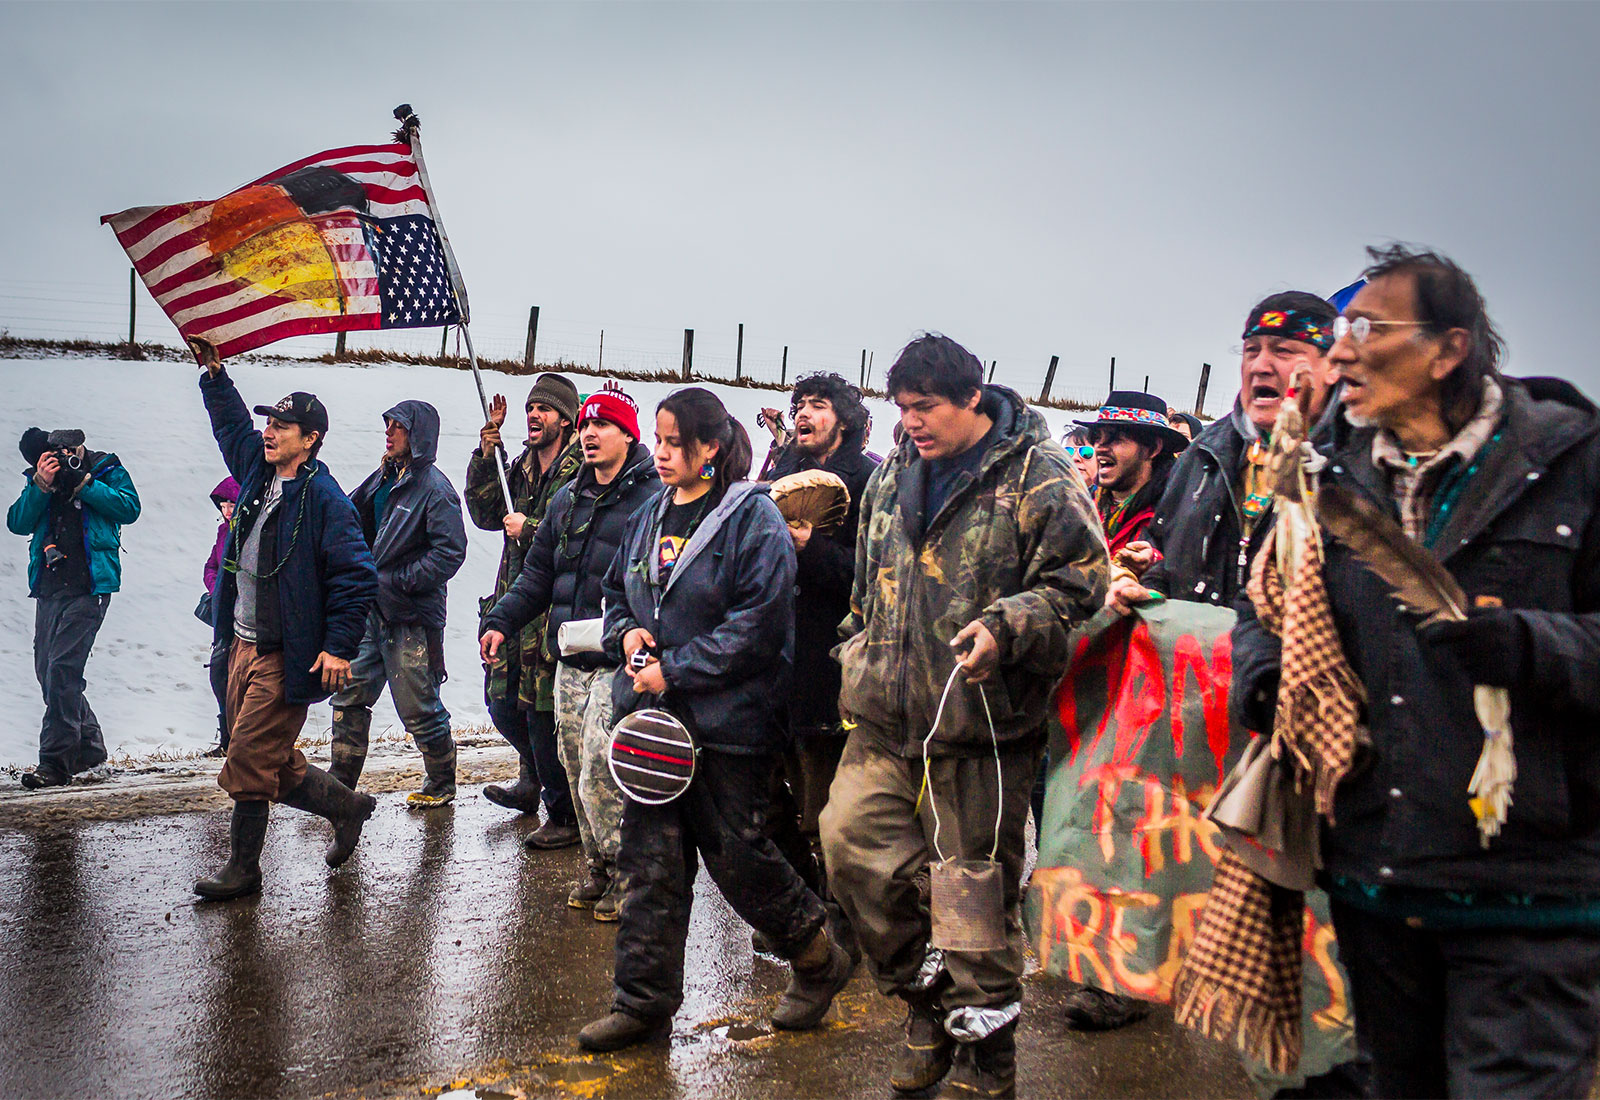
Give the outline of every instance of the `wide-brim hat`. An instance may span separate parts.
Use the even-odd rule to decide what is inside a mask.
[[[1111,391],[1094,420],[1074,420],[1073,423],[1085,428],[1112,427],[1142,429],[1161,439],[1166,445],[1169,453],[1175,454],[1185,449],[1191,441],[1171,426],[1167,417],[1167,403],[1159,397],[1139,391]]]

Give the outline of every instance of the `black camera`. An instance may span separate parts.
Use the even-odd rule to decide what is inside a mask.
[[[649,647],[642,646],[629,657],[629,667],[636,672],[641,671],[646,668],[650,660],[657,657],[655,650]]]

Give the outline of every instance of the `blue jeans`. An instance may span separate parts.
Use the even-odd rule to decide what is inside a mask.
[[[347,735],[360,734],[359,754],[364,758],[371,706],[378,700],[386,683],[402,724],[420,749],[438,754],[453,749],[449,713],[443,705],[428,654],[427,628],[420,624],[390,623],[375,610],[368,612],[365,632],[356,657],[351,663],[349,688],[331,699],[335,711],[345,711],[344,721],[335,721],[335,741],[339,741],[342,726]]]

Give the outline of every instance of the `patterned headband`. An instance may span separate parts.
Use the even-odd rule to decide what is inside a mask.
[[[1255,336],[1271,336],[1308,343],[1325,352],[1331,348],[1334,342],[1331,323],[1325,323],[1300,310],[1289,309],[1285,310],[1264,310],[1249,321],[1241,339],[1248,339]]]
[[[1149,409],[1129,407],[1103,406],[1098,413],[1098,421],[1104,422],[1115,421],[1170,429],[1170,425],[1165,415]]]

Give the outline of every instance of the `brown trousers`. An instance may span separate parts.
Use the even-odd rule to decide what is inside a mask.
[[[308,713],[307,705],[292,706],[285,700],[283,651],[261,655],[253,644],[236,638],[230,651],[226,701],[231,734],[226,759],[217,782],[235,801],[279,801],[304,780],[307,764],[305,757],[295,746]]]
[[[998,860],[1002,866],[1006,948],[988,952],[944,952],[943,965],[951,981],[940,997],[944,1010],[1004,1006],[1020,1001],[1026,946],[1017,908],[1026,847],[1025,827],[1041,749],[1001,750],[1001,787],[997,787],[995,756],[934,757],[929,770],[929,792],[922,794],[923,761],[883,750],[887,739],[863,724],[850,734],[819,823],[830,890],[852,924],[882,993],[903,996],[914,989],[928,952],[931,930],[928,912],[920,906],[915,875],[936,860],[931,795],[939,816],[938,843],[947,859],[987,859],[995,842],[997,809],[999,813]]]

